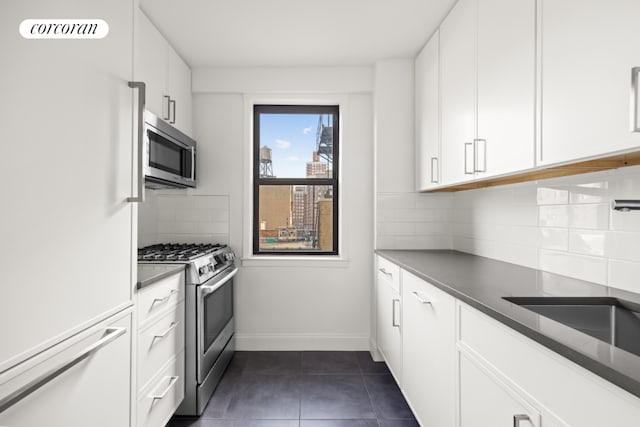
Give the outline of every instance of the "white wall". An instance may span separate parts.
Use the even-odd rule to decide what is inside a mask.
[[[450,220],[452,199],[451,194],[433,195],[415,194],[414,141],[414,59],[391,59],[377,62],[375,67],[374,90],[374,112],[376,199],[376,249],[452,249]]]
[[[378,61],[375,67],[374,90],[374,118],[376,149],[375,163],[376,187],[376,193],[409,193],[415,191],[414,153],[414,59],[395,59]]]
[[[372,70],[358,70],[362,77],[352,93],[334,70],[324,74],[321,69],[308,70],[306,74],[297,69],[291,71],[293,85],[288,84],[287,69],[278,69],[277,78],[262,80],[259,88],[252,76],[259,71],[250,69],[239,75],[229,75],[233,70],[194,70],[194,90],[213,90],[194,94],[194,136],[199,145],[198,165],[200,176],[198,188],[191,194],[214,194],[229,198],[229,242],[238,255],[244,253],[244,233],[251,233],[244,226],[243,215],[252,197],[245,190],[245,161],[251,150],[246,147],[249,129],[245,129],[245,94],[250,90],[267,97],[271,94],[296,93],[300,97],[299,86],[307,79],[306,87],[316,87],[315,93],[334,93],[338,89],[344,90],[338,94],[348,101],[342,126],[343,137],[341,150],[342,238],[345,262],[329,263],[282,261],[268,263],[252,260],[243,262],[236,283],[236,322],[238,348],[245,350],[296,350],[305,349],[328,350],[363,350],[368,348],[370,335],[369,310],[371,297],[373,236],[373,147],[372,98],[370,93],[362,91],[362,81],[371,80]],[[237,93],[218,92],[215,85],[202,83],[212,81],[211,77],[233,80]]]

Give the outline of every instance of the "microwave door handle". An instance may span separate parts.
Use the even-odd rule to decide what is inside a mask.
[[[201,286],[201,290],[203,295],[207,295],[213,293],[235,276],[238,271],[238,268],[235,268],[232,272],[227,275],[221,280],[213,285]]]
[[[146,90],[146,86],[144,82],[134,81],[130,81],[127,85],[131,88],[138,89],[137,128],[137,142],[138,146],[137,153],[137,197],[128,197],[126,200],[131,203],[141,203],[145,201],[144,176],[143,162],[144,158],[143,153],[144,143],[143,145],[144,127],[144,117]]]
[[[196,161],[195,156],[195,147],[190,147],[191,155],[191,180],[194,181],[195,181],[195,171],[196,167],[195,162]]]

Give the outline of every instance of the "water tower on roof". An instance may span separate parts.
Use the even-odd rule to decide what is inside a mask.
[[[333,165],[333,130],[332,115],[326,115],[327,124],[324,123],[325,115],[320,115],[317,128],[316,137],[316,151],[320,157],[327,161],[331,168]]]
[[[273,177],[272,150],[267,146],[262,146],[260,149],[260,169],[259,173],[261,178],[268,177]]]

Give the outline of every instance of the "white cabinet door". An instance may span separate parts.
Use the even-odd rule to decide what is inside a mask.
[[[191,80],[191,71],[189,67],[175,51],[170,45],[168,51],[168,75],[167,88],[172,100],[170,114],[171,120],[176,128],[188,135],[192,135],[192,103]]]
[[[399,267],[380,257],[377,257],[377,341],[378,347],[390,370],[399,384],[401,380],[402,360],[402,341],[400,325],[401,317],[400,272]]]
[[[42,377],[59,366],[64,366],[78,355],[83,354],[94,345],[104,344],[81,361],[58,376],[40,386],[4,411],[0,410],[0,425],[10,427],[34,427],[38,426],[57,427],[125,427],[130,425],[131,397],[130,381],[131,369],[131,334],[132,322],[131,315],[127,314],[105,324],[99,325],[71,339],[72,344],[64,343],[49,351],[54,354],[47,359],[36,364],[29,361],[33,366],[29,369],[12,376],[11,370],[0,377],[0,398],[5,396],[7,391],[16,390]]]
[[[640,38],[640,26],[637,21],[640,14],[640,2],[635,0],[541,0],[542,49],[542,141],[539,153],[539,164],[546,165],[640,147],[640,133],[630,133],[630,94],[632,68],[640,65],[640,50],[637,45]]]
[[[465,354],[460,354],[460,427],[540,427],[540,414],[514,391],[505,384],[499,382],[477,363],[468,358]]]
[[[477,18],[477,0],[459,0],[440,27],[440,68],[441,128],[442,180],[443,184],[453,184],[474,179],[473,146],[476,130],[476,40]]]
[[[402,388],[420,424],[424,426],[455,426],[455,385],[456,373],[455,320],[456,307],[454,298],[412,274],[402,271],[402,309],[403,369]]]
[[[438,185],[440,181],[440,129],[439,106],[439,31],[436,31],[415,60],[415,86],[416,96],[415,100],[416,116],[416,189],[420,191],[429,189]]]
[[[0,170],[0,180],[4,183],[0,230],[2,236],[0,282],[4,285],[0,303],[0,372],[132,304],[132,276],[136,242],[132,232],[133,208],[125,199],[132,194],[132,117],[133,91],[127,86],[132,77],[133,6],[131,0],[118,0],[103,2],[76,0],[45,2],[38,0],[3,2],[0,17],[0,49],[3,53],[0,114],[3,125],[3,166]],[[109,25],[109,34],[101,40],[25,40],[18,33],[19,22],[28,18],[56,18],[103,18]]]
[[[188,66],[166,40],[142,10],[136,8],[136,29],[134,67],[134,74],[137,80],[144,81],[147,86],[146,108],[156,115],[188,135],[192,135],[192,108],[191,71]]]
[[[142,10],[136,8],[135,12],[136,24],[135,28],[134,75],[136,80],[146,82],[146,109],[165,120],[169,120],[169,107],[167,87],[167,78],[169,61],[168,52],[168,44],[160,33]]]
[[[534,168],[535,148],[534,130],[535,124],[535,6],[535,0],[478,0],[478,16],[477,119],[476,162],[478,179]]]

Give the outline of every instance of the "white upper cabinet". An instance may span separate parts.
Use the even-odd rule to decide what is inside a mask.
[[[477,0],[459,0],[440,27],[440,56],[441,138],[442,170],[441,176],[443,184],[452,184],[474,179],[473,156],[473,148],[476,131],[476,50]]]
[[[134,48],[134,79],[144,81],[146,85],[146,109],[166,120],[168,107],[168,100],[165,96],[167,91],[168,58],[166,41],[153,24],[142,11],[136,9]]]
[[[171,119],[176,127],[188,135],[192,135],[192,102],[191,79],[191,71],[188,66],[170,45],[168,48],[168,67],[167,90],[171,97],[170,110]]]
[[[441,117],[442,184],[454,184],[534,168],[535,127],[535,0],[460,0],[440,27]]]
[[[192,110],[191,71],[188,66],[170,45],[142,10],[136,9],[136,30],[134,57],[134,73],[135,79],[146,83],[146,109],[150,111],[188,135],[192,135]]]
[[[440,152],[439,87],[439,31],[436,32],[417,57],[415,63],[415,75],[416,95],[415,99],[416,119],[416,190],[421,191],[437,186],[440,182],[440,163],[441,159]]]
[[[478,178],[500,175],[516,171],[534,168],[535,123],[535,0],[478,0],[477,106],[476,169]]]
[[[640,66],[640,51],[638,43],[640,39],[640,2],[636,0],[541,0],[542,66],[542,131],[538,162],[543,165],[565,162],[576,159],[593,157],[607,153],[638,148],[640,144],[640,134],[631,132],[629,95],[631,88],[632,68]]]
[[[134,208],[125,200],[132,195],[132,126],[134,91],[127,86],[132,77],[133,8],[131,0],[101,2],[77,0],[51,2],[24,0],[3,3],[0,15],[0,50],[3,54],[0,113],[3,125],[4,165],[0,173],[4,185],[0,232],[2,237],[0,278],[3,288],[0,309],[0,372],[26,359],[132,304],[132,268],[135,264],[136,237],[133,232]],[[109,23],[109,34],[102,40],[30,40],[19,37],[18,26],[24,18],[56,18],[76,19],[99,18]]]

